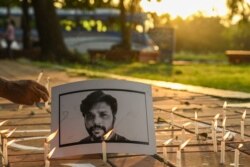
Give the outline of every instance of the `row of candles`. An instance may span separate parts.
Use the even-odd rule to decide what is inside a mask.
[[[225,143],[230,134],[228,131],[225,135],[226,129],[226,119],[227,121],[226,112],[227,102],[224,102],[223,109],[222,131],[221,144],[221,155],[220,162],[221,164],[225,164]],[[218,118],[221,117],[219,113],[214,116],[214,117],[212,121],[211,128],[213,147],[214,152],[218,152],[217,143],[217,136]],[[178,147],[176,160],[177,167],[181,167],[182,166],[181,159],[181,150],[187,145],[190,140],[191,139],[188,139]],[[244,135],[244,130],[246,114],[246,110],[245,110],[242,115],[240,125],[240,130],[241,140],[243,141],[245,140]],[[234,166],[237,167],[239,166],[239,157],[240,153],[239,150],[243,145],[244,144],[239,144],[237,148],[234,150],[235,154],[234,161]],[[167,145],[172,142],[173,139],[169,139],[163,143],[163,154],[164,162],[167,163]],[[195,124],[195,133],[197,137],[199,134],[198,119],[198,115],[196,110],[194,118],[195,120],[194,126]],[[191,122],[187,122],[182,125],[182,143],[185,139],[185,129],[189,124],[190,126]],[[172,107],[170,118],[171,116],[171,125],[173,128],[174,124],[174,113],[177,109],[175,106],[173,109]]]

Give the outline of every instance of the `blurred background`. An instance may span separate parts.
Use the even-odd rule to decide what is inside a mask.
[[[75,75],[88,75],[87,70],[151,79],[225,89],[250,92],[250,80],[248,76],[250,57],[250,0],[133,0],[9,0],[0,2],[0,58],[13,61],[28,60],[37,65],[51,67],[59,65],[66,69],[70,68]],[[8,24],[11,19],[14,23],[15,37],[11,43],[11,51],[8,51],[8,43],[6,36],[8,29]]]

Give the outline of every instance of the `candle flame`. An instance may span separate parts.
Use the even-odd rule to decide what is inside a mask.
[[[49,142],[54,139],[58,132],[58,130],[56,130],[56,131],[52,133],[46,138],[46,142]]]
[[[224,126],[225,128],[226,122],[227,117],[224,117],[222,124],[223,128]]]
[[[172,109],[172,113],[173,112],[177,110],[177,107],[173,107]]]
[[[246,116],[246,109],[242,115],[242,120],[244,120]]]
[[[227,101],[225,101],[223,105],[223,109],[226,109],[227,105]]]
[[[48,160],[49,159],[51,158],[53,154],[56,149],[56,147],[54,147],[49,153],[47,156]]]
[[[197,121],[198,116],[197,111],[195,111],[195,118]]]
[[[3,134],[9,132],[9,129],[3,129],[5,130],[1,130],[0,133],[1,134]]]
[[[238,149],[240,149],[243,145],[241,142],[238,146]]]
[[[187,140],[183,143],[180,145],[180,150],[184,148],[190,141],[192,139],[189,139]]]
[[[229,137],[230,133],[231,132],[227,132],[223,137],[224,142],[228,137]]]
[[[220,114],[219,113],[214,116],[214,120],[217,120],[219,118]]]
[[[5,121],[0,122],[0,126],[1,126],[7,122],[9,120],[5,120]]]
[[[17,140],[15,139],[12,140],[8,142],[7,141],[7,146],[8,146],[15,142]]]
[[[7,138],[11,136],[13,134],[16,129],[16,128],[12,130],[7,134],[6,135]]]
[[[43,72],[40,72],[37,79],[37,82],[41,82],[40,81],[43,75]]]
[[[184,127],[185,127],[191,124],[191,122],[186,122],[188,123],[184,123],[183,126]]]
[[[107,140],[113,131],[113,129],[111,129],[111,130],[107,132],[104,136],[104,140]]]
[[[167,140],[162,144],[165,146],[169,144],[171,141],[172,143],[173,138]]]

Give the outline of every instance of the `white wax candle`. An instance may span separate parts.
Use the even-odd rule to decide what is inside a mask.
[[[221,152],[220,163],[223,164],[225,163],[225,141],[221,141]]]
[[[44,145],[44,161],[46,162],[49,151],[49,145],[45,140]]]
[[[165,163],[167,163],[167,147],[163,146],[163,158]]]
[[[177,150],[177,158],[176,156],[177,160],[176,158],[177,167],[181,167],[182,166],[181,157],[181,150]]]
[[[102,148],[103,160],[106,164],[107,161],[107,156],[106,143],[105,141],[102,141]]]
[[[241,138],[244,142],[244,120],[241,120]]]
[[[7,142],[7,138],[4,137],[2,140],[2,146],[3,152],[2,150],[3,154],[3,162],[2,162],[4,166],[8,166],[8,151]]]
[[[234,163],[234,167],[239,167],[239,154],[240,154],[238,149],[235,149]]]
[[[50,162],[47,156],[45,162],[45,167],[50,167]]]
[[[213,144],[214,152],[217,152],[217,143],[216,132],[214,127],[214,123],[212,120],[212,138]]]
[[[182,141],[185,141],[185,128],[183,126],[182,131]]]
[[[197,136],[199,132],[198,131],[198,121],[197,123],[198,117],[197,112],[195,112],[195,133]]]
[[[174,127],[174,119],[173,110],[171,113],[171,125],[173,129]]]

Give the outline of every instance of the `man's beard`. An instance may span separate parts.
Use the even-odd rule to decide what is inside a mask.
[[[93,126],[88,129],[87,130],[91,137],[92,138],[96,141],[101,141],[103,139],[103,135],[105,135],[107,133],[107,129],[103,126],[97,125],[95,125]],[[93,132],[95,129],[99,129],[103,130],[103,134],[100,136],[96,136]]]

